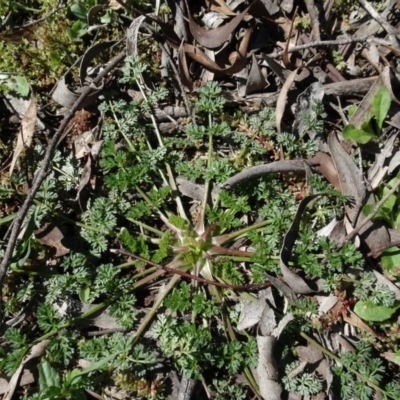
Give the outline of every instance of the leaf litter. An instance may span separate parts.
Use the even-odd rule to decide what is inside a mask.
[[[334,389],[332,369],[336,356],[342,356],[348,351],[342,345],[332,354],[331,328],[345,332],[349,325],[358,328],[346,338],[352,341],[363,340],[360,334],[369,334],[380,342],[374,350],[394,368],[398,364],[397,339],[389,332],[396,329],[398,302],[387,303],[371,290],[368,296],[354,290],[349,283],[371,272],[375,279],[374,287],[399,300],[398,276],[400,271],[396,240],[400,227],[399,190],[389,193],[388,181],[397,189],[400,158],[398,133],[400,113],[398,61],[398,2],[388,0],[379,12],[367,0],[361,0],[352,6],[349,18],[343,18],[336,3],[317,4],[310,0],[298,8],[292,1],[206,1],[200,5],[185,1],[176,2],[177,7],[163,19],[144,10],[132,8],[136,15],[127,30],[126,54],[142,55],[144,51],[141,41],[153,36],[160,39],[163,54],[167,54],[168,78],[177,82],[176,99],[163,106],[173,107],[188,96],[195,96],[205,76],[223,88],[222,95],[247,123],[259,108],[274,107],[276,136],[283,139],[288,132],[298,141],[316,140],[317,148],[312,157],[284,153],[282,145],[261,163],[236,170],[209,190],[208,184],[180,177],[175,188],[191,203],[207,201],[217,204],[222,191],[235,192],[243,185],[261,180],[276,179],[286,182],[306,182],[307,191],[298,193],[296,210],[281,242],[278,270],[265,272],[263,277],[274,285],[267,298],[259,291],[251,295],[253,301],[244,304],[236,326],[223,325],[232,340],[243,330],[256,339],[258,360],[254,376],[256,385],[251,386],[252,371],[246,370],[246,381],[259,399],[280,399],[284,391],[294,398],[300,394],[313,399],[328,398]],[[321,228],[339,250],[353,240],[364,255],[370,254],[365,271],[354,273],[350,263],[340,273],[347,283],[336,287],[333,293],[324,286],[321,277],[303,272],[303,265],[297,263],[297,247],[302,244],[301,228],[305,225],[314,228],[308,211],[329,197],[329,193],[312,194],[312,184],[308,182],[310,171],[312,176],[324,177],[332,189],[349,199],[343,203],[342,214]],[[116,67],[97,86],[91,83],[90,73],[96,75],[104,66],[90,67],[109,48],[111,54],[117,41],[100,39],[97,43],[84,43],[88,46],[81,59],[79,75],[59,76],[54,89],[49,95],[67,122],[86,108],[98,115],[98,96],[113,86],[119,72]],[[2,163],[9,169],[7,180],[12,178],[18,160],[28,161],[27,151],[35,140],[47,144],[46,139],[33,137],[37,123],[53,134],[59,119],[41,112],[39,120],[35,97],[37,88],[33,88],[29,107],[16,112],[22,119],[19,130],[14,130],[16,141],[11,162],[3,157]],[[90,196],[108,173],[99,174],[98,158],[104,142],[91,140],[73,155],[82,165],[73,200],[68,207],[68,213],[75,216],[91,205],[81,201],[83,194]],[[308,335],[297,332],[300,343],[287,350],[299,363],[287,373],[276,358],[286,327],[290,327],[302,303],[318,303],[317,312],[305,314],[312,322]],[[38,243],[55,249],[47,252],[50,259],[59,259],[72,250],[57,225],[42,220],[34,232]],[[48,343],[44,341],[33,346],[31,356],[25,356],[10,381],[6,398],[11,398],[27,362],[41,355]],[[69,154],[71,139],[87,132],[75,123],[61,129],[58,143],[62,158]],[[192,116],[182,108],[177,116],[161,110],[162,117],[173,121],[172,137],[178,137]],[[309,124],[317,115],[315,105],[319,102],[325,104],[327,115],[324,136]],[[177,392],[180,398],[187,400],[196,396],[188,389],[191,379],[182,379]],[[215,140],[214,146],[220,157],[227,157],[233,142]],[[378,394],[394,398],[385,388],[372,385],[368,377],[354,376]],[[2,281],[16,243],[11,238],[0,272]],[[98,330],[122,328],[111,316],[110,322],[92,322]],[[17,86],[15,98],[1,92],[1,102],[17,104],[22,92]],[[216,27],[203,26],[204,17],[213,18],[221,16]],[[120,13],[126,8],[114,0],[105,7]],[[200,220],[196,227],[203,226],[202,241],[212,231]],[[174,29],[174,20],[181,12],[187,20]],[[46,174],[29,176],[33,184],[44,181]],[[14,211],[11,203],[1,209],[1,217]],[[152,303],[160,302],[166,286],[162,286]],[[209,388],[205,384],[200,398],[211,398]],[[23,217],[10,228],[16,233],[21,229]],[[315,388],[305,389],[304,381],[308,376]],[[142,113],[147,123],[152,119],[151,110]],[[21,260],[26,261],[31,250],[30,244]],[[247,262],[240,264],[251,279]],[[114,86],[122,97],[126,88]],[[55,155],[48,144],[46,157]],[[77,108],[77,102],[86,89],[87,93]],[[203,216],[206,207],[203,203],[198,209]],[[8,105],[7,113],[12,114],[16,108]],[[208,281],[213,278],[211,270],[206,270]],[[166,274],[158,272],[150,276],[156,278]],[[142,94],[140,87],[128,88]],[[389,346],[382,338],[389,335]],[[95,305],[82,302],[89,309]],[[338,106],[328,107],[339,99]],[[284,300],[275,301],[281,293]],[[227,254],[236,250],[227,247]],[[231,291],[240,298],[240,291]],[[79,330],[89,325],[81,323]],[[321,344],[315,346],[316,336]],[[4,241],[10,233],[4,232]]]

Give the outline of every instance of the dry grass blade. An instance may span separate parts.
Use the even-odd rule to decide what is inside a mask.
[[[18,135],[17,143],[14,152],[10,167],[10,176],[11,176],[15,166],[16,161],[24,149],[29,148],[31,145],[34,132],[35,128],[37,111],[36,104],[36,100],[33,96],[27,110],[22,120],[20,129]]]

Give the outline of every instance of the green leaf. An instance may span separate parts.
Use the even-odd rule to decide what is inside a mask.
[[[83,21],[86,21],[87,16],[88,12],[88,9],[84,4],[80,3],[76,3],[72,5],[70,9],[73,14],[78,18]]]
[[[79,297],[82,303],[87,303],[89,299],[91,290],[90,289],[89,287],[85,287],[81,288],[79,293]]]
[[[108,9],[104,15],[100,18],[100,22],[104,24],[108,24],[111,23],[112,19],[112,15],[113,11],[110,9]]]
[[[10,89],[18,95],[25,98],[29,95],[30,90],[30,86],[26,78],[22,76],[13,76],[9,82],[8,87],[9,85]]]
[[[389,272],[400,266],[400,248],[398,247],[394,247],[387,249],[382,253],[381,260],[383,268],[388,272]]]
[[[113,360],[118,354],[119,353],[115,353],[100,360],[96,362],[91,363],[88,367],[82,370],[73,370],[70,376],[70,380],[69,383],[71,386],[79,380],[81,376],[100,369],[101,368],[109,362]]]
[[[385,86],[382,86],[377,92],[374,97],[373,102],[373,109],[378,126],[381,131],[383,124],[385,119],[390,108],[391,103],[391,99],[390,94],[388,90]]]
[[[398,177],[395,177],[388,182],[388,184],[384,186],[382,193],[382,197],[386,196],[390,190],[390,187],[392,187],[397,184],[397,183],[399,179]],[[397,196],[393,194],[389,198],[382,206],[392,211],[394,206],[395,206],[397,200]]]
[[[67,29],[68,36],[69,36],[71,40],[76,41],[81,41],[81,39],[87,32],[87,27],[88,27],[86,23],[81,21],[77,21],[72,24],[71,29]]]
[[[396,218],[396,228],[400,233],[400,212],[399,212]]]
[[[343,132],[343,136],[345,139],[354,141],[361,144],[365,144],[375,139],[376,139],[376,135],[370,132],[368,132],[362,129],[357,129],[354,125],[350,124],[344,128]]]
[[[382,322],[391,318],[391,317],[397,310],[400,306],[400,304],[394,307],[381,306],[373,304],[371,301],[358,301],[354,308],[354,312],[361,318],[366,321],[373,322]]]
[[[61,388],[61,380],[59,375],[57,371],[46,361],[38,365],[39,375],[39,380],[40,390],[44,390],[48,388],[53,387]]]
[[[348,109],[348,118],[351,118],[353,116],[357,109],[358,108],[356,104],[351,105]]]

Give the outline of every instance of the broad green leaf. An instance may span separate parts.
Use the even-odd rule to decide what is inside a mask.
[[[396,217],[396,228],[400,233],[400,211]]]
[[[392,315],[396,312],[400,305],[393,307],[381,306],[373,304],[371,301],[358,301],[354,308],[354,312],[361,318],[366,321],[373,322],[382,322],[390,319]]]
[[[348,109],[348,118],[351,118],[353,116],[357,109],[358,108],[356,104],[351,105]]]
[[[362,209],[362,213],[366,216],[368,216],[372,211],[374,207],[374,205],[372,204],[366,204]]]
[[[72,24],[71,29],[67,29],[68,36],[69,36],[71,40],[76,41],[81,41],[81,37],[83,37],[87,32],[87,24],[81,21],[77,21]]]
[[[391,223],[391,209],[387,207],[383,206],[379,208],[378,212],[374,215],[373,220],[374,221],[382,220],[387,221],[390,225]],[[372,213],[373,210],[375,206],[372,204],[366,204],[362,209],[363,215],[367,216]]]
[[[400,267],[400,248],[398,247],[394,247],[387,249],[382,253],[381,260],[383,268],[388,272],[390,272]]]
[[[5,224],[11,221],[16,217],[17,213],[13,213],[9,215],[2,218],[0,218],[0,225]]]
[[[80,378],[82,376],[91,372],[98,370],[106,364],[114,359],[118,354],[119,353],[115,353],[100,360],[96,362],[91,363],[88,367],[82,370],[76,370],[78,369],[73,370],[70,376],[69,377],[69,385],[74,385]]]
[[[396,361],[397,359],[400,363],[400,351],[397,351],[395,354]]]
[[[79,293],[79,297],[82,303],[84,303],[88,302],[90,296],[90,292],[91,292],[89,287],[84,287],[82,288],[81,288]]]
[[[372,135],[376,136],[375,132],[371,124],[371,117],[369,116],[367,120],[361,124],[361,130],[362,130]]]
[[[27,97],[29,94],[30,90],[30,86],[26,78],[22,76],[12,76],[8,84],[8,85],[13,92],[22,97]]]
[[[88,9],[84,4],[80,3],[76,3],[72,5],[70,9],[73,14],[78,18],[83,21],[86,21],[88,12]]]
[[[390,108],[391,103],[391,99],[390,94],[388,90],[385,86],[382,86],[377,92],[374,97],[373,102],[373,109],[378,126],[381,131],[383,124],[385,119]]]
[[[110,9],[108,9],[104,15],[100,18],[100,22],[104,24],[108,24],[111,23],[112,19],[112,15],[113,11]]]
[[[382,197],[386,196],[390,190],[390,188],[397,184],[397,183],[399,179],[400,178],[396,177],[392,179],[388,182],[388,183],[383,189],[382,193]],[[383,206],[389,209],[390,209],[391,212],[393,208],[396,203],[397,199],[397,196],[395,195],[391,195],[387,201],[385,202]]]
[[[55,387],[60,388],[61,386],[61,380],[59,375],[57,371],[46,361],[38,365],[39,375],[39,380],[40,390],[44,390],[51,387]]]
[[[375,139],[376,139],[376,135],[369,132],[365,131],[364,130],[355,128],[355,126],[351,124],[349,124],[344,128],[343,132],[343,136],[345,139],[354,141],[361,144],[365,144]]]

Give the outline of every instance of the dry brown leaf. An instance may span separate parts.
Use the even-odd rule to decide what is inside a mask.
[[[341,186],[339,177],[336,169],[331,157],[327,154],[322,152],[318,152],[314,157],[308,161],[314,162],[318,164],[317,169],[328,181],[336,190],[341,191]]]
[[[281,400],[282,387],[279,382],[277,365],[274,356],[274,349],[276,342],[276,337],[272,336],[263,336],[257,335],[258,354],[259,352],[257,371],[259,380],[258,382],[261,395],[264,399],[273,400]]]
[[[230,9],[226,4],[224,0],[206,0],[207,5],[211,10],[227,16],[233,16],[238,15]]]
[[[380,355],[387,360],[398,365],[400,365],[400,360],[397,358],[396,353],[390,352],[383,352],[385,353],[381,353]]]
[[[291,72],[286,81],[283,85],[278,97],[276,108],[276,125],[278,133],[281,133],[281,123],[284,113],[286,105],[287,98],[288,92],[296,78],[298,73],[301,68],[298,68]]]
[[[248,29],[245,33],[239,47],[238,51],[235,51],[230,54],[229,59],[228,66],[225,67],[218,64],[209,58],[204,52],[192,45],[186,43],[183,45],[185,53],[204,67],[208,69],[213,72],[222,72],[232,74],[239,71],[245,67],[247,62],[246,58],[247,50],[252,30]]]
[[[212,49],[220,47],[223,43],[227,41],[232,33],[235,29],[240,23],[243,19],[249,10],[252,4],[245,9],[239,14],[234,17],[231,21],[224,25],[220,27],[213,29],[207,29],[202,27],[195,22],[192,16],[188,5],[186,0],[185,1],[188,12],[189,22],[189,28],[192,35],[197,42],[201,45],[207,48]]]
[[[127,31],[127,55],[129,56],[134,55],[138,55],[138,52],[137,45],[139,29],[146,17],[142,15],[134,19]]]
[[[17,143],[14,152],[10,167],[10,176],[11,176],[17,160],[23,150],[30,147],[35,129],[37,111],[36,104],[36,99],[32,96],[31,101],[21,122],[21,126],[18,135]]]
[[[19,387],[31,384],[35,382],[35,378],[33,374],[28,368],[24,368],[18,382]],[[4,372],[0,376],[0,395],[5,393],[7,391],[8,385],[8,378]]]
[[[248,75],[246,87],[245,92],[246,95],[252,93],[260,91],[264,89],[268,84],[258,64],[258,62],[253,52],[252,55],[252,63],[250,71]]]
[[[123,6],[120,3],[115,0],[108,0],[108,4],[109,8],[113,10],[117,10],[121,8]]]
[[[49,223],[34,231],[36,237],[39,242],[47,246],[55,247],[56,251],[55,257],[60,257],[68,253],[70,250],[64,246],[61,242],[64,236],[60,230],[53,224]]]
[[[239,321],[237,327],[238,330],[242,330],[247,329],[259,323],[261,319],[264,309],[266,306],[266,302],[264,298],[259,298],[256,302],[252,301],[246,304],[243,308],[240,314]]]
[[[46,339],[33,346],[28,354],[22,360],[20,365],[16,371],[11,378],[8,384],[7,391],[4,396],[2,400],[11,400],[14,394],[16,388],[18,384],[21,374],[26,363],[35,358],[41,357],[44,353],[50,341],[49,339]]]
[[[190,75],[189,70],[187,63],[186,54],[184,50],[183,41],[182,44],[179,48],[178,53],[178,64],[180,76],[181,81],[183,85],[187,90],[187,91],[192,92],[194,88],[193,83],[193,82]]]
[[[384,85],[385,85],[389,92],[393,101],[400,105],[400,101],[399,100],[396,96],[392,86],[392,74],[391,69],[388,65],[382,70],[381,77]],[[397,86],[397,88],[396,93],[400,92],[399,91]],[[398,87],[398,82],[396,82],[396,83]]]
[[[377,338],[379,338],[379,335],[371,328],[358,317],[355,313],[350,310],[346,310],[348,312],[343,314],[343,320],[353,326],[363,331],[368,333]]]
[[[363,182],[362,175],[360,171],[355,164],[351,156],[347,153],[339,142],[334,133],[331,133],[328,137],[328,145],[331,153],[332,159],[339,177],[341,189],[342,193],[353,197],[353,204],[347,205],[345,207],[346,213],[352,223],[355,224],[366,192],[365,186]]]

